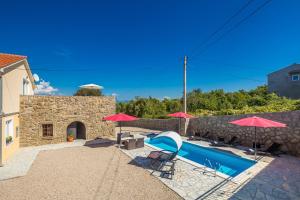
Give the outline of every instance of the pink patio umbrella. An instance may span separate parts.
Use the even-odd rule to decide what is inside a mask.
[[[193,116],[183,112],[177,112],[175,113],[169,114],[167,115],[171,117],[182,118],[192,118]]]
[[[241,126],[255,127],[255,139],[254,143],[255,149],[255,161],[256,159],[256,127],[268,128],[275,127],[286,127],[286,124],[285,124],[278,122],[262,118],[254,116],[252,117],[244,118],[242,119],[229,122],[229,123]]]
[[[168,114],[168,116],[172,117],[179,118],[179,134],[180,132],[181,118],[186,118],[184,119],[189,118],[193,118],[193,116],[183,112],[175,112],[177,113]]]
[[[120,126],[120,134],[121,132],[121,122],[126,121],[133,121],[139,119],[133,116],[127,115],[123,113],[119,113],[117,114],[116,114],[104,117],[103,120],[109,121],[120,122],[119,124]]]

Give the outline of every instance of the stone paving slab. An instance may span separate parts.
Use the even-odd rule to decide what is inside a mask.
[[[6,163],[5,162],[3,167],[0,167],[0,181],[3,180],[14,178],[26,175],[39,152],[41,151],[48,150],[52,150],[64,148],[69,147],[83,146],[84,145],[86,141],[84,140],[75,140],[75,141],[71,143],[67,143],[53,144],[40,146],[30,147],[20,148]]]
[[[238,191],[233,194],[232,198],[241,199],[270,199],[279,200],[284,199],[289,200],[300,199],[300,159],[298,158],[286,155],[274,159],[271,163],[255,176],[246,184]]]

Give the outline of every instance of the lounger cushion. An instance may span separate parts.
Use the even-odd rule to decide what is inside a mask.
[[[148,158],[155,159],[159,158],[161,156],[161,152],[155,151],[157,152],[151,152],[148,156]]]

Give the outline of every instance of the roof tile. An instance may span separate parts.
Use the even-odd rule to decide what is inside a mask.
[[[0,69],[5,67],[9,65],[17,62],[27,58],[26,56],[18,55],[10,54],[0,53]]]

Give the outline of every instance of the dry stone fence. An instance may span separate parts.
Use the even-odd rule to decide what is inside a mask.
[[[241,127],[227,123],[234,120],[252,116],[257,116],[280,122],[287,124],[288,128],[257,128],[257,140],[259,144],[264,144],[267,146],[276,143],[280,145],[281,150],[290,154],[300,156],[300,110],[295,111],[282,112],[241,115],[215,116],[209,116],[189,119],[187,126],[187,136],[192,135],[199,134],[201,135],[208,132],[215,138],[224,138],[227,140],[235,135],[239,139],[242,145],[252,147],[254,139],[254,127]],[[164,131],[168,130],[179,131],[179,119],[162,119],[158,120],[148,119],[141,119],[141,120],[123,123],[126,126],[130,126],[160,130]],[[185,120],[182,120],[181,127],[184,127]]]

